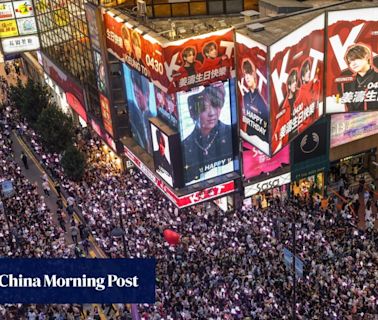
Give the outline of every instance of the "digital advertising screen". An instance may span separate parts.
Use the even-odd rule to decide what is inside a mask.
[[[172,85],[168,88],[169,92],[174,91],[185,91],[191,88],[230,78],[231,72],[234,68],[234,29],[230,28],[198,36],[192,37],[189,39],[172,42],[164,45],[164,58],[166,69],[166,76]]]
[[[346,112],[369,111],[378,110],[378,21],[377,8],[365,8],[358,9],[328,12],[327,66],[326,89],[326,113]]]
[[[243,150],[242,154],[243,162],[243,175],[246,180],[256,177],[262,174],[270,173],[278,169],[290,164],[290,150],[289,146],[285,146],[284,148],[271,158],[267,156],[257,148],[245,141],[243,143]]]
[[[229,81],[224,82],[218,82],[206,87],[201,86],[187,92],[177,94],[179,114],[180,114],[180,126],[181,146],[183,154],[185,184],[188,185],[225,174],[234,171],[232,122],[232,116],[230,100],[230,94]]]
[[[275,154],[318,119],[323,113],[323,94],[324,50],[324,32],[325,16],[323,14],[310,21],[300,27],[274,44],[270,48],[270,82],[271,130],[272,134],[271,141],[271,154]]]
[[[171,156],[171,149],[169,141],[168,136],[157,127],[151,123],[151,129],[153,149],[153,155],[155,170],[162,178],[166,182],[172,187],[174,186],[173,177],[173,168]]]
[[[330,141],[331,148],[360,139],[366,137],[376,134],[378,134],[378,112],[368,112],[364,113],[348,113],[333,115],[331,117],[331,143]]]
[[[130,68],[125,64],[123,64],[123,68],[125,84],[127,96],[129,118],[132,134],[135,141],[152,156],[151,130],[150,129],[149,118],[157,116],[156,105],[154,87],[152,83],[150,83],[148,79],[135,70]]]
[[[239,33],[236,33],[236,50],[238,59],[237,78],[237,95],[239,104],[240,126],[240,134],[242,138],[266,154],[269,154],[270,112],[268,103],[267,58],[267,47]]]
[[[157,113],[159,118],[161,119],[173,128],[176,129],[178,128],[178,112],[177,107],[176,94],[170,94],[166,93],[160,89],[155,86],[155,94],[157,109]]]
[[[100,93],[99,95],[100,99],[101,112],[104,126],[105,129],[113,138],[114,136],[112,121],[110,106],[110,104],[109,100],[105,96]]]

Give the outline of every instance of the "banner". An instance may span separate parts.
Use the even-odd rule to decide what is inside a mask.
[[[269,154],[269,145],[270,121],[269,117],[270,113],[269,106],[267,103],[268,99],[267,64],[267,47],[239,33],[236,33],[236,50],[238,62],[237,75],[238,82],[237,97],[238,95],[240,122],[240,136],[266,154]]]
[[[178,94],[178,105],[180,117],[180,132],[183,155],[185,184],[188,185],[202,181],[234,171],[233,140],[229,81],[215,83],[207,87],[198,87],[190,91]]]
[[[80,304],[95,303],[148,303],[153,304],[155,300],[155,289],[156,263],[155,259],[27,259],[23,258],[13,259],[3,258],[0,264],[0,284],[1,290],[0,303],[48,304],[56,304],[76,303]]]
[[[271,146],[271,154],[275,154],[291,141],[295,137],[302,132],[318,119],[323,113],[323,94],[322,89],[323,85],[324,53],[324,14],[322,14],[283,38],[270,47],[270,71],[271,89],[270,96],[272,137]]]
[[[290,164],[290,150],[289,146],[284,147],[284,148],[271,158],[267,156],[258,149],[250,144],[244,141],[243,144],[243,150],[242,154],[243,160],[243,174],[245,179],[247,180],[260,175],[263,174],[271,173],[278,169]]]
[[[329,156],[330,126],[329,117],[324,117],[312,125],[294,139],[290,144],[291,152],[291,167],[292,181],[298,180],[316,173],[316,172],[323,171],[329,168]]]
[[[353,113],[333,115],[331,117],[331,140],[330,144],[331,148],[360,139],[376,134],[378,134],[378,112],[368,112],[366,113]]]
[[[377,7],[373,8],[368,8],[328,12],[327,66],[326,89],[326,113],[365,111],[369,111],[378,110],[378,22]]]
[[[174,87],[170,86],[169,91],[185,91],[191,88],[217,81],[229,79],[231,76],[231,72],[234,68],[234,29],[230,28],[198,36],[192,37],[189,39],[175,41],[164,45],[164,57],[165,75],[168,79],[169,83],[173,83]]]
[[[290,183],[291,181],[291,174],[290,172],[282,175],[271,178],[245,187],[245,189],[244,193],[246,198],[265,191]]]
[[[85,11],[88,24],[88,29],[91,41],[91,43],[92,47],[98,51],[102,50],[101,49],[100,40],[100,34],[98,25],[98,21],[100,20],[98,8],[93,5],[89,3],[85,3],[87,4],[84,4]]]
[[[114,137],[112,122],[112,118],[110,109],[110,105],[109,100],[105,96],[100,93],[99,95],[100,97],[101,112],[104,126],[105,130],[113,137]]]

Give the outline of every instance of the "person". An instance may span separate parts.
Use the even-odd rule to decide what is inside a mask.
[[[54,183],[54,187],[57,193],[58,197],[61,197],[61,188],[58,180],[57,179]]]
[[[166,151],[169,155],[169,150],[165,150],[169,147],[166,144],[166,140],[163,133],[158,129],[157,128],[155,132],[157,145],[155,146],[154,147],[154,154],[153,156],[155,164],[155,170],[161,175],[167,179],[171,180],[170,183],[172,186],[172,168],[171,164],[168,160],[166,155]]]
[[[78,241],[78,227],[77,229],[76,224],[73,224],[73,226],[71,222],[71,234],[72,240],[76,245]]]
[[[267,105],[265,101],[261,95],[257,87],[257,79],[256,68],[250,59],[246,59],[242,65],[243,79],[247,89],[247,91],[243,93],[243,119],[244,131],[250,136],[256,136],[265,142],[267,142],[269,138],[269,111]],[[255,118],[258,118],[258,121],[254,121]]]
[[[44,182],[43,180],[42,187],[44,192],[48,197],[50,194],[50,188],[49,183],[46,179]]]
[[[131,55],[132,51],[132,48],[130,39],[130,35],[128,27],[127,28],[126,24],[123,24],[121,29],[121,33],[123,42],[123,46],[125,50],[127,55]]]
[[[218,48],[215,42],[212,41],[208,43],[203,47],[203,54],[205,58],[203,62],[201,70],[202,72],[222,67],[223,66],[227,66],[227,56],[225,55],[218,56]]]
[[[226,124],[219,120],[220,116],[225,100],[225,91],[223,83],[217,83],[207,87],[199,93],[188,96],[188,105],[190,115],[195,124],[194,128],[190,135],[183,141],[185,162],[185,175],[187,183],[193,182],[203,177],[206,173],[214,168],[218,169],[217,166],[223,167],[232,161],[233,157],[232,140],[232,133],[231,126]]]
[[[141,147],[151,154],[152,154],[151,138],[151,134],[150,125],[148,119],[154,117],[149,108],[149,99],[150,93],[149,84],[148,80],[136,71],[131,69],[131,76],[133,91],[135,99],[134,101],[129,100],[129,113],[131,128],[132,133],[134,138]]]
[[[21,159],[23,163],[26,170],[28,170],[29,169],[28,164],[28,159],[25,153],[24,152],[23,150],[21,153]]]
[[[347,107],[348,112],[357,111],[378,110],[378,102],[376,98],[378,94],[378,73],[372,65],[372,54],[370,49],[366,46],[362,44],[356,44],[349,47],[345,55],[345,61],[353,75],[353,81],[347,82],[341,84],[341,100]]]
[[[138,61],[140,61],[142,57],[141,39],[140,36],[139,32],[137,30],[133,30],[131,34],[131,40],[134,56],[134,58]]]
[[[297,70],[292,70],[288,76],[287,85],[287,94],[285,99],[278,111],[276,115],[273,137],[273,147],[274,153],[278,152],[280,149],[288,143],[292,136],[292,131],[283,130],[284,126],[290,121],[297,95],[298,84],[297,77]]]
[[[183,50],[182,55],[182,59],[183,63],[182,65],[179,69],[177,75],[178,80],[181,78],[186,77],[190,77],[188,76],[194,75],[200,72],[202,66],[200,62],[196,60],[196,52],[194,48],[192,47],[187,47]]]

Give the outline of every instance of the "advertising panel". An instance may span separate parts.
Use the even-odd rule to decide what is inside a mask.
[[[176,94],[169,94],[156,87],[155,88],[155,93],[157,108],[157,113],[159,118],[160,118],[173,128],[176,129],[178,128],[178,112],[177,107]]]
[[[127,96],[129,117],[132,134],[135,141],[152,156],[152,150],[151,133],[149,119],[157,115],[156,106],[154,86],[148,79],[135,70],[128,67],[125,63],[123,66],[124,76]]]
[[[11,20],[4,20],[0,22],[0,38],[4,38],[18,36],[18,32],[17,23],[15,19]]]
[[[290,164],[290,150],[289,146],[284,147],[284,148],[271,158],[267,156],[258,149],[250,144],[244,141],[243,144],[243,151],[242,155],[243,159],[243,174],[245,179],[250,179],[259,175],[269,173]]]
[[[30,18],[18,19],[17,22],[18,27],[19,31],[19,34],[22,35],[34,34],[37,33],[37,28],[36,21],[34,17]]]
[[[329,142],[330,130],[329,117],[324,117],[312,125],[294,139],[290,144],[291,150],[291,164],[292,182],[313,174],[320,171],[323,171],[329,167]]]
[[[110,105],[109,100],[105,96],[100,93],[100,101],[102,117],[105,130],[112,136],[114,136],[113,130],[111,113],[110,109]]]
[[[106,94],[107,93],[106,76],[105,66],[103,62],[101,54],[97,51],[93,49],[93,54],[95,67],[96,77],[98,90],[102,93]]]
[[[270,69],[271,91],[270,95],[272,139],[271,144],[271,154],[275,154],[291,141],[297,135],[302,132],[319,118],[323,113],[323,94],[322,90],[323,84],[324,58],[324,14],[322,14],[283,38],[270,47]]]
[[[33,5],[31,0],[23,0],[21,1],[13,1],[13,4],[16,18],[22,18],[34,16],[34,10]]]
[[[279,176],[274,177],[270,179],[265,180],[255,184],[251,185],[245,187],[245,196],[246,198],[270,189],[272,189],[283,185],[288,184],[291,182],[291,174],[290,172]]]
[[[27,36],[23,36],[11,38],[1,39],[2,47],[4,53],[7,54],[26,51],[36,50],[40,48],[40,45],[38,35],[31,35]]]
[[[14,17],[14,12],[13,7],[11,2],[6,2],[4,3],[0,3],[0,20],[4,20],[13,19]]]
[[[112,17],[112,12],[110,11],[104,14],[104,23],[106,35],[106,41],[108,50],[117,57],[139,72],[153,81],[156,86],[163,88],[167,88],[169,83],[165,76],[164,71],[163,51],[162,47],[158,41],[148,34],[142,35],[142,31],[135,27],[129,22],[120,22],[116,17]]]
[[[97,15],[98,10],[95,6],[88,3],[84,4],[85,11],[88,24],[88,28],[92,47],[98,51],[100,51],[101,46],[100,45],[100,37],[99,30],[97,22],[98,14]]]
[[[238,86],[237,93],[239,105],[240,125],[240,136],[244,139],[266,154],[269,154],[269,145],[270,121],[269,117],[270,113],[268,103],[267,58],[267,47],[241,34],[236,33],[236,50],[239,63],[238,64],[237,72]]]
[[[186,195],[182,196],[178,196],[160,179],[149,170],[148,167],[143,164],[131,151],[131,150],[124,146],[124,153],[148,178],[150,180],[163,192],[163,194],[179,208],[187,207],[201,203],[236,191],[236,187],[234,181],[230,181],[211,187]]]
[[[231,109],[230,102],[230,94],[229,81],[225,82],[218,82],[206,87],[200,86],[190,91],[178,94],[178,105],[180,117],[180,129],[181,141],[184,158],[184,166],[185,170],[184,174],[185,184],[188,185],[228,173],[234,171],[233,150]]]
[[[376,134],[378,134],[378,112],[369,112],[365,113],[352,113],[344,114],[332,115],[331,120],[331,148],[353,141]]]
[[[371,111],[378,110],[378,21],[377,8],[364,8],[358,9],[328,12],[327,67],[326,90],[326,113],[365,111]]]
[[[173,184],[173,172],[171,156],[170,147],[168,136],[153,124],[151,122],[151,129],[153,149],[153,155],[156,173],[157,172],[172,188]]]
[[[174,87],[169,88],[170,91],[185,91],[191,88],[208,84],[215,81],[230,79],[231,72],[234,68],[234,29],[230,28],[182,40],[180,40],[164,45],[164,63],[166,75],[169,81]]]

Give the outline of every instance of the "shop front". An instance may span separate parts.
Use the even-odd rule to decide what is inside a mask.
[[[282,203],[288,196],[290,188],[291,177],[291,173],[287,171],[287,173],[280,175],[249,185],[244,188],[244,206],[251,206],[263,208],[269,206],[275,199],[279,199]]]

